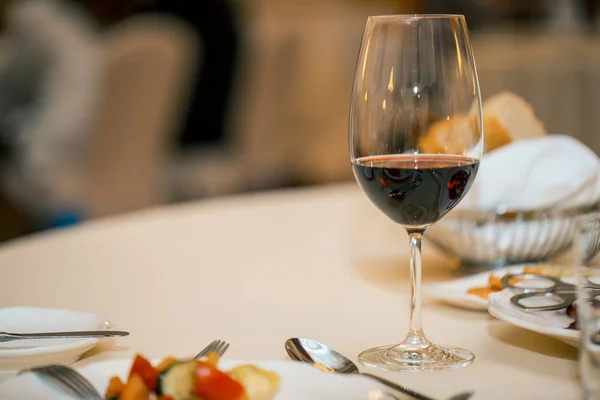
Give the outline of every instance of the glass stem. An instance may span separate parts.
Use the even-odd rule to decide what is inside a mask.
[[[421,348],[429,346],[429,342],[424,335],[421,322],[421,292],[420,294],[421,285],[422,261],[421,246],[424,230],[419,231],[413,231],[409,232],[410,255],[410,279],[411,291],[410,314],[410,330],[402,345],[414,346]]]

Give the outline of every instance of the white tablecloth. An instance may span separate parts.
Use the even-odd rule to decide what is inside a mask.
[[[68,308],[101,313],[119,328],[131,331],[130,336],[99,347],[78,364],[109,358],[125,358],[137,351],[152,357],[192,355],[211,340],[218,337],[232,342],[228,357],[238,359],[286,359],[283,343],[288,337],[303,336],[324,342],[355,359],[360,351],[372,346],[393,343],[403,338],[408,326],[408,260],[405,234],[376,211],[355,184],[242,196],[155,209],[85,224],[76,228],[33,236],[0,247],[0,306],[24,305]],[[476,353],[476,361],[466,368],[439,372],[382,373],[386,377],[433,396],[444,398],[452,393],[475,389],[477,399],[578,399],[577,351],[562,342],[512,326],[484,313],[457,309],[425,299],[423,319],[425,332],[433,342],[464,347]],[[426,243],[424,247],[424,282],[455,277],[451,264]]]

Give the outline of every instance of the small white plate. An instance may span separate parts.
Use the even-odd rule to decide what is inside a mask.
[[[468,289],[488,286],[489,279],[490,275],[503,276],[508,272],[513,273],[522,273],[525,266],[535,266],[527,264],[496,269],[453,280],[446,282],[423,285],[423,291],[429,297],[458,307],[482,311],[488,311],[488,300],[471,294],[467,294]]]
[[[74,362],[85,352],[91,349],[98,343],[99,339],[78,339],[44,339],[9,341],[0,343],[0,374],[12,374],[22,369],[52,363],[59,363],[68,364]],[[12,307],[8,308],[0,308],[0,332],[23,333],[110,329],[113,327],[102,316],[95,314],[62,309],[37,308],[33,307]]]
[[[243,361],[221,360],[220,367],[226,370],[240,364],[253,364],[280,374],[281,384],[276,400],[296,400],[317,399],[340,400],[391,400],[391,397],[384,396],[385,389],[375,382],[365,377],[354,375],[337,375],[321,371],[309,365],[290,361]],[[19,400],[24,399],[33,400],[68,399],[70,398],[57,391],[32,374],[24,374],[0,383],[0,397],[4,400]],[[127,373],[131,364],[131,360],[113,360],[92,364],[78,370],[97,387],[100,393],[104,394],[108,382],[111,376],[118,375],[123,379],[127,378]]]
[[[566,314],[566,310],[534,312],[530,311],[528,312],[510,303],[510,299],[516,293],[506,288],[505,290],[491,294],[489,297],[489,306],[488,310],[490,314],[499,319],[522,328],[556,338],[574,347],[578,347],[580,333],[578,330],[566,329],[572,320]],[[569,279],[563,279],[567,282],[572,283]]]

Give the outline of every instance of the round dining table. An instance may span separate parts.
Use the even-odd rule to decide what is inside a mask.
[[[360,350],[401,341],[409,328],[409,283],[408,240],[405,232],[378,212],[353,182],[322,186],[255,193],[163,206],[88,222],[72,227],[32,235],[0,245],[0,306],[33,306],[70,309],[102,314],[118,329],[130,331],[130,336],[101,343],[74,365],[80,366],[108,359],[127,359],[137,352],[153,358],[194,355],[213,339],[224,339],[232,344],[225,357],[238,360],[287,360],[284,343],[290,337],[305,337],[323,342],[356,361]],[[462,309],[424,297],[422,319],[426,335],[434,342],[467,348],[475,354],[475,362],[464,368],[431,372],[400,372],[370,371],[440,400],[462,391],[475,391],[474,399],[574,399],[581,398],[577,364],[578,350],[558,340],[513,326],[490,316],[487,312]],[[469,272],[424,241],[423,283],[447,281]]]

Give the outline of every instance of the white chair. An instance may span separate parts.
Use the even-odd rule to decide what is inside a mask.
[[[178,20],[160,16],[145,16],[131,19],[112,29],[104,39],[104,70],[99,111],[96,124],[90,140],[86,176],[85,199],[88,217],[98,217],[135,210],[165,202],[167,195],[164,181],[173,136],[184,113],[192,69],[196,62],[200,43],[191,30]]]

